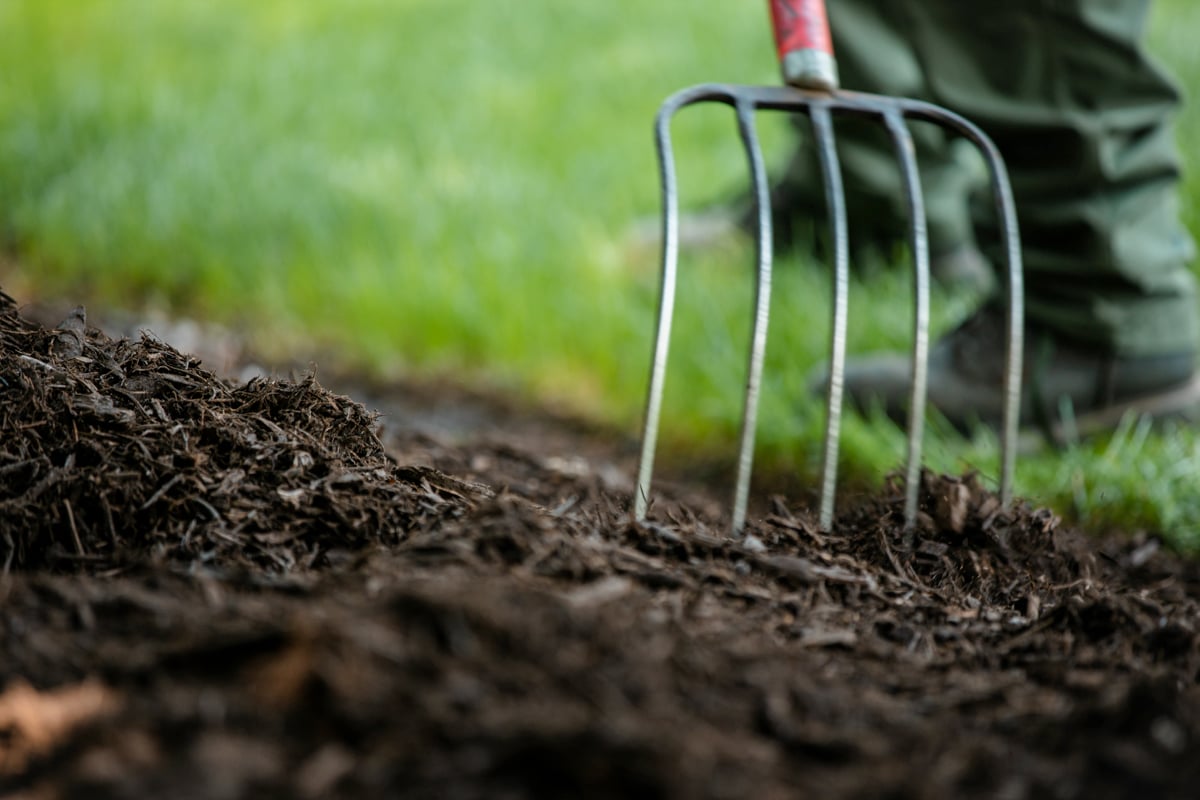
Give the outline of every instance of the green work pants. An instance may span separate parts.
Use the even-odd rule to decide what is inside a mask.
[[[829,10],[844,89],[924,99],[952,109],[980,126],[995,141],[1006,161],[1018,209],[1024,261],[1028,319],[1072,338],[1121,355],[1150,355],[1193,351],[1198,329],[1190,262],[1194,246],[1179,220],[1177,201],[1179,170],[1170,121],[1179,100],[1177,89],[1141,47],[1150,0],[1018,0],[982,5],[956,0],[829,0]],[[969,243],[978,231],[981,247],[998,263],[993,209],[978,200],[983,167],[965,143],[930,125],[914,123],[933,253]],[[881,126],[847,120],[837,127],[854,237],[856,220],[905,220],[896,161]],[[787,178],[820,205],[810,147],[801,147]]]

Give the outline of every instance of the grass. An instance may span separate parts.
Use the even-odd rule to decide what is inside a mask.
[[[765,13],[733,13],[713,0],[691,5],[683,17],[670,5],[620,1],[586,6],[531,0],[516,4],[366,0],[243,3],[232,0],[8,0],[0,5],[0,247],[11,256],[0,267],[0,285],[29,293],[66,294],[105,304],[156,304],[246,327],[262,348],[334,347],[348,363],[385,374],[451,374],[568,408],[635,432],[640,415],[657,293],[656,253],[630,243],[629,226],[658,211],[658,185],[649,124],[660,100],[681,86],[712,79],[757,83],[777,81]],[[1153,434],[1132,421],[1109,439],[1021,461],[1021,493],[1090,525],[1161,531],[1183,546],[1200,546],[1196,435],[1188,429]],[[748,252],[735,249],[687,259],[667,396],[665,446],[676,453],[732,452],[749,317]],[[804,392],[804,375],[823,359],[828,284],[816,269],[782,269],[777,278],[760,439],[763,467],[816,472],[821,414]],[[744,176],[732,120],[724,109],[690,109],[675,125],[685,206],[720,198]],[[888,274],[854,286],[852,351],[904,344],[910,326],[904,277]],[[853,418],[845,431],[843,473],[852,481],[874,483],[903,458],[902,435],[884,422]],[[1153,45],[1189,86],[1200,86],[1200,58],[1187,35],[1200,23],[1200,9],[1174,0],[1157,5]],[[940,436],[929,439],[929,464],[936,469],[994,471],[995,441],[963,442]],[[1200,233],[1200,170],[1197,163],[1184,190],[1185,220]],[[965,312],[971,300],[940,295],[936,306],[939,325]],[[787,136],[781,120],[769,120],[762,131],[770,153],[783,155]],[[1180,136],[1190,142],[1200,131],[1200,106],[1191,105],[1181,120]]]

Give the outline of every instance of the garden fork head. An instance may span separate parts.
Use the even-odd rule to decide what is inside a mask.
[[[983,155],[989,171],[1006,259],[1008,301],[1004,409],[1001,437],[1001,499],[1006,506],[1011,502],[1018,430],[1024,312],[1020,244],[1013,199],[1005,165],[995,145],[978,127],[954,112],[926,102],[838,90],[836,65],[823,0],[771,0],[772,17],[783,74],[790,86],[772,87],[708,84],[688,88],[669,97],[660,108],[655,124],[663,202],[662,277],[658,321],[647,400],[634,512],[637,519],[644,519],[648,506],[676,290],[679,241],[678,193],[669,125],[676,111],[699,102],[719,102],[733,107],[748,160],[757,210],[757,257],[756,288],[732,516],[733,532],[740,533],[746,517],[762,369],[767,337],[773,256],[769,186],[755,127],[755,112],[761,109],[804,115],[811,121],[820,160],[833,244],[833,287],[829,367],[819,517],[823,529],[832,525],[844,384],[848,283],[848,237],[845,202],[832,117],[851,116],[879,120],[890,134],[900,167],[909,219],[909,240],[915,272],[914,334],[907,442],[905,525],[910,530],[916,522],[926,399],[929,340],[929,252],[924,203],[908,119],[939,124],[973,143]]]

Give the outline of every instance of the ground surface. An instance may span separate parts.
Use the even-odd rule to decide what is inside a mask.
[[[421,392],[360,395],[388,412],[382,436],[365,408],[307,379],[226,384],[186,355],[151,339],[113,340],[71,315],[56,330],[39,326],[0,295],[0,550],[6,565],[0,614],[0,794],[29,798],[436,797],[1193,797],[1200,782],[1199,569],[1145,541],[1093,541],[1032,508],[1008,513],[969,479],[926,477],[921,528],[909,538],[898,529],[900,499],[887,493],[844,514],[831,534],[819,532],[801,505],[780,497],[758,510],[744,539],[725,537],[716,504],[702,488],[667,488],[649,525],[628,521],[628,450],[573,428]]]

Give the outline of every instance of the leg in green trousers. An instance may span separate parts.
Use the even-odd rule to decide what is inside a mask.
[[[1146,0],[1019,0],[983,8],[953,0],[830,0],[829,9],[844,88],[929,100],[959,112],[983,128],[999,145],[1012,177],[1023,239],[1030,318],[1069,336],[1128,354],[1173,352],[1193,348],[1197,329],[1190,270],[1192,245],[1178,218],[1176,193],[1179,171],[1169,120],[1178,102],[1177,90],[1140,46],[1149,4]],[[849,119],[837,129],[852,218],[869,221],[875,229],[854,231],[868,237],[904,237],[904,209],[895,157],[880,126]],[[973,240],[969,201],[983,178],[972,154],[934,125],[913,126],[927,199],[931,248],[936,253]],[[786,179],[784,195],[801,210],[823,206],[812,147],[801,146]],[[991,220],[974,219],[987,239]]]
[[[924,73],[898,8],[904,4],[863,0],[830,0],[828,11],[835,38],[835,44],[843,88],[899,97],[930,99]],[[871,244],[887,255],[907,237],[906,209],[898,163],[889,136],[879,122],[842,117],[837,122],[837,138],[852,235],[856,245]],[[972,193],[986,186],[985,168],[971,146],[934,125],[917,123],[912,126],[926,204],[931,250],[936,256],[973,243],[974,238],[968,202]],[[799,217],[816,219],[823,228],[825,205],[816,148],[812,141],[807,121],[797,119],[795,128],[799,144],[774,195],[782,206]],[[804,225],[804,220],[781,220],[788,240],[787,225]]]
[[[1029,339],[1027,390],[1052,412],[1064,396],[1085,412],[1176,390],[1192,380],[1197,327],[1193,280],[1188,264],[1194,248],[1179,220],[1177,201],[1179,173],[1170,120],[1179,100],[1177,89],[1141,47],[1150,0],[1017,0],[984,6],[949,0],[829,0],[829,11],[845,88],[926,99],[961,113],[992,136],[1007,162],[1017,204],[1024,258]],[[972,216],[970,196],[977,187],[977,171],[939,131],[914,128],[929,207],[931,247],[935,252],[976,236],[986,251],[995,243],[994,222],[982,207]],[[855,217],[878,219],[885,208],[902,221],[895,160],[879,132],[839,125],[839,146],[845,160],[853,237]],[[973,413],[990,420],[990,410],[962,407],[987,401],[963,387],[992,382],[992,370],[975,363],[988,349],[986,326],[975,324],[950,334],[936,347],[931,366],[931,401],[955,420]],[[867,359],[847,370],[847,389],[861,405],[873,397],[890,409],[908,392],[904,362]],[[811,173],[799,159],[787,179],[802,198]]]

